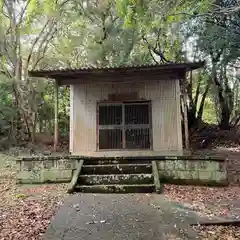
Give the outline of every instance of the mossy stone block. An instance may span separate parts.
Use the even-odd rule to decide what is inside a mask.
[[[16,161],[16,167],[17,171],[20,171],[21,169],[22,161]]]
[[[186,162],[186,170],[189,171],[194,171],[199,169],[199,166],[198,161],[188,160]]]
[[[198,179],[198,172],[196,171],[185,171],[177,170],[179,171],[174,171],[174,175],[175,174],[173,177],[174,179],[189,180]]]
[[[70,181],[72,176],[72,170],[68,170],[52,169],[44,169],[42,172],[42,177],[44,182],[59,182]]]
[[[171,173],[171,171],[167,170],[169,171],[165,170],[160,170],[159,172],[159,176],[162,177],[168,176],[172,176]]]
[[[17,177],[18,182],[25,183],[41,183],[43,182],[41,176],[41,171],[39,170],[34,170],[30,171],[22,170],[24,171],[20,171]]]
[[[206,171],[199,171],[199,180],[205,180],[203,181],[208,180],[212,180],[212,172]]]
[[[224,161],[219,161],[218,163],[219,167],[218,165],[219,168],[216,170],[222,172],[226,171],[226,162]]]
[[[171,174],[172,174],[172,178],[175,179],[184,179],[184,172],[182,171],[172,171]]]
[[[28,171],[31,171],[34,167],[34,161],[23,161],[22,164],[22,169],[20,170],[26,171],[24,170]]]
[[[198,165],[197,169],[201,170],[199,171],[204,171],[208,169],[208,167],[209,161],[205,160],[200,160],[196,162],[198,163]]]
[[[57,164],[56,164],[58,169],[76,169],[77,164],[78,162],[77,160],[67,159],[59,159],[61,160],[57,160]]]
[[[33,169],[38,169],[39,170],[43,169],[43,161],[33,161]]]
[[[173,160],[166,160],[165,163],[165,170],[174,170],[175,168],[175,161]]]
[[[206,164],[205,169],[208,171],[213,172],[219,170],[219,162],[213,161],[206,161]]]
[[[186,170],[186,167],[187,165],[185,160],[176,160],[175,163],[175,169],[178,170]]]
[[[159,171],[160,170],[164,170],[165,168],[165,161],[164,160],[162,161],[157,161]]]
[[[50,169],[54,167],[55,167],[54,160],[44,160],[43,163],[43,167],[46,169]]]
[[[199,179],[199,173],[196,169],[195,171],[186,171],[186,179],[192,180],[196,180]]]
[[[226,172],[220,171],[216,171],[214,175],[214,179],[212,179],[218,182],[227,181],[227,176]]]
[[[65,165],[65,161],[67,160],[61,159],[57,160],[56,161],[56,168],[60,170],[65,169],[66,169]]]

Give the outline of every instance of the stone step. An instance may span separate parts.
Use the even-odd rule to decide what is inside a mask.
[[[151,193],[155,192],[155,185],[153,184],[145,184],[143,185],[77,185],[75,188],[76,192],[95,193]]]
[[[152,164],[147,164],[141,163],[143,164],[118,164],[98,165],[83,165],[81,172],[81,174],[85,175],[88,174],[92,175],[95,174],[99,175],[106,174],[110,174],[108,173],[115,174],[125,174],[129,173],[129,174],[133,173],[137,174],[144,173],[152,173]]]
[[[153,174],[113,174],[109,175],[80,175],[79,179],[78,180],[78,184],[85,185],[104,185],[121,184],[125,185],[126,184],[152,184],[154,183],[154,179]]]
[[[132,164],[136,165],[141,164],[151,164],[151,160],[145,159],[138,160],[136,159],[137,160],[131,159],[132,160],[124,159],[114,159],[98,160],[93,159],[91,160],[86,160],[84,161],[84,165],[107,165],[111,164],[109,165],[120,164]]]

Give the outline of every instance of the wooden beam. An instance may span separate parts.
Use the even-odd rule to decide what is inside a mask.
[[[184,127],[185,143],[185,149],[188,150],[189,150],[189,136],[188,121],[187,104],[187,84],[186,73],[183,80],[182,95],[184,96],[182,97],[183,101],[183,107],[184,123]]]
[[[58,94],[59,88],[58,83],[59,82],[55,81],[54,92],[54,101],[55,105],[54,110],[54,148],[53,146],[55,153],[57,150],[57,149],[59,138],[59,124],[58,117],[59,103],[59,99]]]

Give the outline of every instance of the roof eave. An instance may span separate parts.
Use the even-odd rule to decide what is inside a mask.
[[[127,67],[109,68],[95,68],[75,69],[45,70],[29,71],[29,76],[34,77],[38,77],[51,78],[56,79],[64,77],[69,77],[75,75],[94,74],[98,75],[105,74],[112,74],[124,72],[137,72],[148,71],[153,70],[161,72],[172,70],[176,70],[189,71],[198,69],[204,67],[205,63],[206,62],[193,62],[191,63],[180,63],[176,64],[174,63],[158,65],[142,66],[131,66]]]

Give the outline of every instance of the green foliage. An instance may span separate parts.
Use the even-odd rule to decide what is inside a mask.
[[[178,1],[169,0],[171,1],[161,0],[116,0],[117,11],[120,17],[124,19],[125,27],[135,27],[140,25],[142,27],[146,27],[155,23],[159,24],[160,23],[155,21],[155,16],[158,15],[158,20],[161,19],[163,24],[170,24],[174,22],[177,22],[183,19],[192,14],[203,13],[207,12],[213,1],[209,1],[205,0],[198,1],[194,0],[189,1],[176,0]]]
[[[221,84],[227,81],[234,95],[234,112],[239,112],[237,106],[239,95],[236,90],[239,86],[235,76],[231,76],[232,68],[228,67],[226,77],[224,78],[220,67],[237,63],[239,56],[239,34],[236,30],[236,24],[239,25],[239,17],[237,13],[226,15],[217,14],[212,4],[214,1],[200,0],[183,1],[163,0],[118,0],[114,1],[106,0],[99,1],[73,0],[68,1],[36,0],[30,0],[28,6],[25,0],[18,1],[22,7],[26,7],[21,20],[14,27],[14,21],[10,21],[12,14],[19,17],[15,18],[19,20],[20,10],[16,1],[12,1],[12,13],[9,13],[3,4],[7,0],[0,0],[0,69],[4,74],[0,76],[0,134],[5,137],[12,136],[16,125],[20,125],[21,132],[29,134],[43,132],[53,133],[54,117],[53,84],[39,79],[30,79],[27,73],[28,69],[45,68],[51,69],[58,68],[76,68],[90,66],[98,67],[143,64],[148,64],[159,62],[159,52],[163,53],[166,59],[176,62],[186,61],[189,54],[194,56],[198,53],[194,60],[204,59],[208,61],[206,72],[194,80],[191,92],[195,98],[198,81],[201,81],[199,97],[197,104],[198,110],[208,82],[211,67],[210,54],[217,55],[220,49],[225,49],[218,60],[217,76],[221,79]],[[60,88],[60,127],[62,135],[68,135],[69,119],[69,88]],[[215,109],[217,92],[212,91],[212,85],[204,103],[203,121],[215,123],[217,118]],[[186,47],[190,40],[196,45],[195,49]],[[21,74],[15,76],[19,67]],[[233,0],[222,2],[235,2]]]
[[[130,28],[136,26],[137,23],[139,19],[145,19],[147,18],[143,18],[149,13],[147,10],[147,1],[141,0],[116,0],[116,5],[117,11],[120,17],[124,19],[124,27]]]
[[[233,108],[234,103],[239,98],[238,94],[239,90],[239,82],[236,86],[237,79],[236,78],[236,74],[233,74],[234,70],[234,66],[239,59],[240,55],[239,46],[240,36],[238,31],[238,27],[240,23],[239,13],[234,12],[229,14],[223,14],[218,12],[218,10],[213,7],[211,16],[207,16],[202,22],[195,22],[195,32],[198,36],[198,47],[209,60],[209,68],[213,76],[214,89],[212,92],[212,97],[215,101],[216,105],[220,107],[218,111],[218,119],[221,127],[226,128],[230,125],[231,119],[236,118]],[[238,3],[234,0],[230,0],[228,1],[219,1],[219,5],[222,9],[220,10],[224,12],[224,8],[233,7]]]
[[[8,80],[4,75],[0,74],[0,100],[1,98],[0,105],[0,148],[8,145],[9,142],[13,142],[14,140],[11,133],[12,132],[13,120],[16,116],[16,109],[13,104],[11,92],[11,84]]]
[[[218,122],[218,120],[215,108],[216,107],[214,102],[208,97],[205,101],[203,116],[203,119],[202,120],[207,123],[212,124],[217,124]]]

